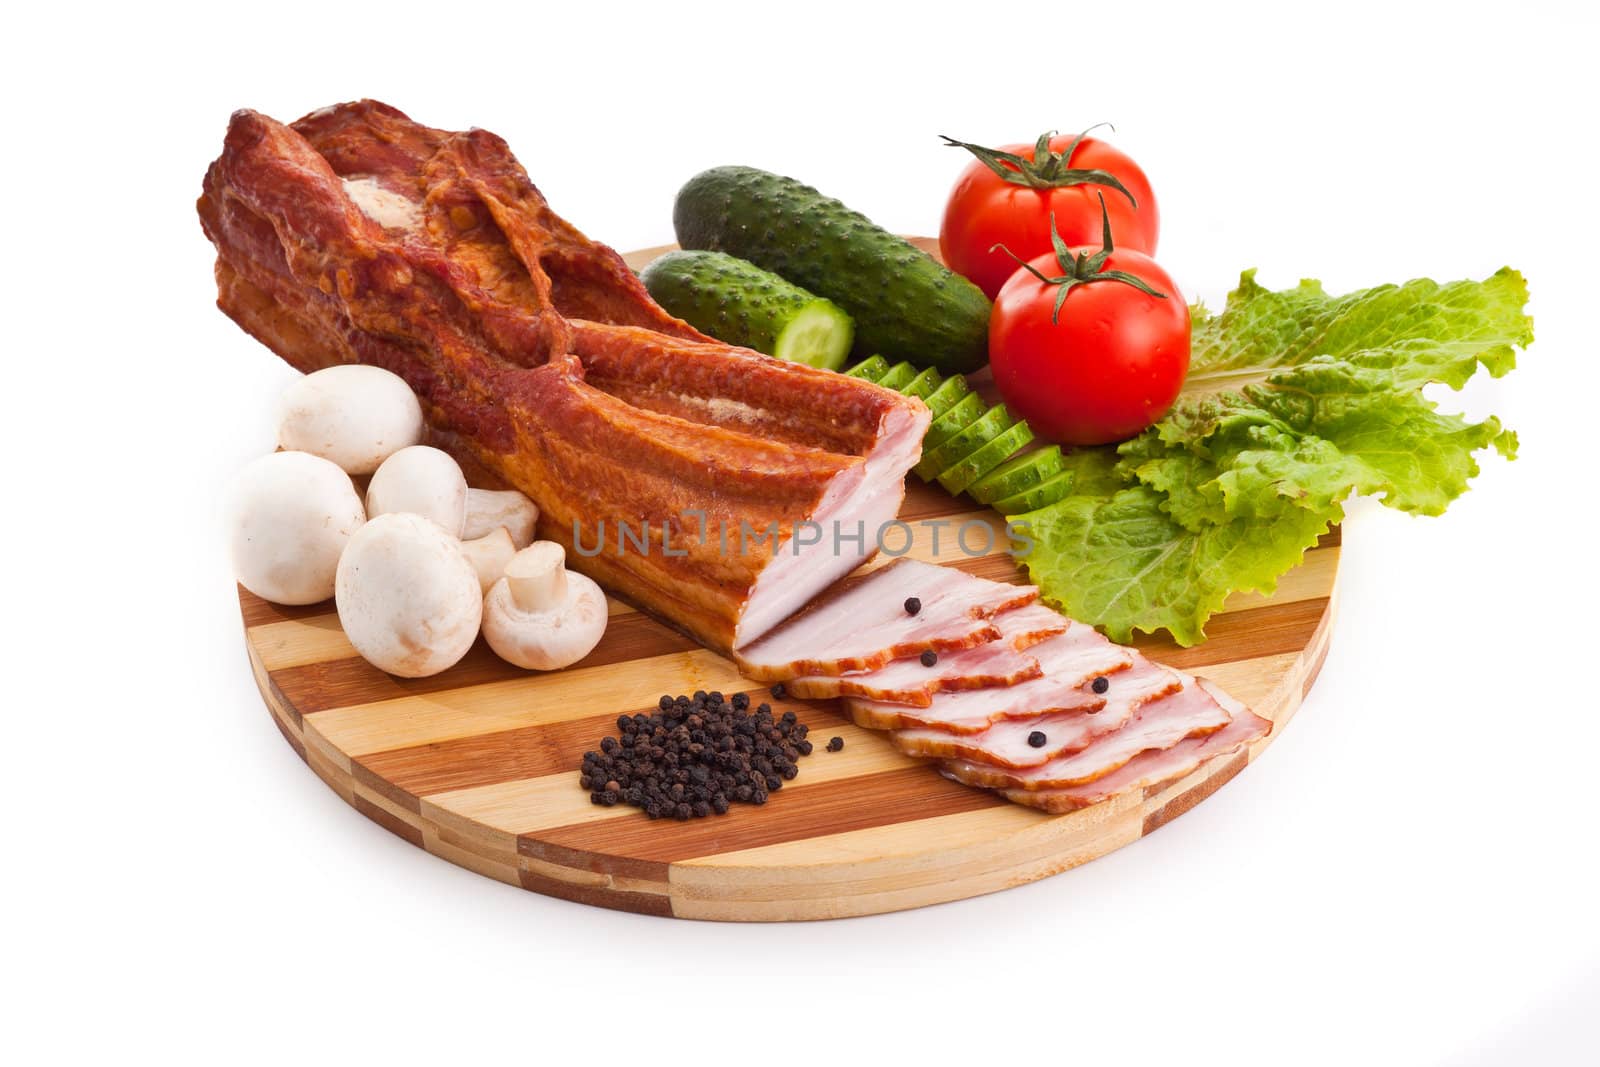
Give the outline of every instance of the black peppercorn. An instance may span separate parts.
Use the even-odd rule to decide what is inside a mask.
[[[842,737],[834,736],[828,742],[825,749],[830,752],[837,752],[843,749],[844,745],[844,741]]]
[[[932,650],[927,650],[922,652],[919,658],[922,665],[926,667],[934,667],[938,661],[938,656],[936,652]]]
[[[1047,737],[1045,733],[1035,730],[1030,733],[1028,737],[1028,743],[1031,747],[1038,748],[1043,747],[1047,742]]]
[[[773,685],[769,691],[772,698],[776,700],[783,699],[786,695],[786,690],[784,684],[780,682]]]
[[[749,694],[696,691],[693,697],[662,695],[652,714],[620,715],[615,721],[620,737],[602,737],[597,750],[584,753],[578,782],[596,806],[609,807],[622,803],[641,809],[648,818],[685,820],[726,813],[733,802],[763,804],[798,774],[797,760],[811,753],[813,744],[805,739],[808,730],[793,710],[774,716],[772,707],[764,702],[751,711]],[[842,739],[835,739],[829,749],[842,749]],[[774,696],[783,695],[782,685],[773,686]]]
[[[1100,676],[1095,678],[1091,684],[1092,691],[1097,694],[1104,694],[1109,689],[1109,681],[1105,676]]]
[[[907,614],[911,616],[916,616],[921,610],[922,604],[919,598],[913,596],[906,599],[904,603],[904,609]]]

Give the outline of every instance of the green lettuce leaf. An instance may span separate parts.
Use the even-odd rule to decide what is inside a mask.
[[[1412,513],[1440,515],[1479,471],[1476,453],[1489,447],[1513,459],[1517,439],[1493,417],[1475,423],[1439,409],[1422,388],[1437,381],[1458,389],[1481,368],[1496,378],[1513,369],[1516,350],[1532,342],[1525,281],[1509,267],[1480,282],[1437,283],[1425,279],[1333,297],[1312,280],[1280,293],[1266,290],[1247,271],[1219,315],[1195,309],[1191,375],[1174,409],[1148,431],[1116,448],[1084,449],[1073,453],[1074,495],[1016,520],[1029,523],[1033,547],[1021,560],[1048,601],[1126,641],[1134,631],[1168,630],[1183,645],[1203,640],[1206,620],[1234,590],[1267,591],[1341,515],[1351,494],[1376,494],[1389,506]]]

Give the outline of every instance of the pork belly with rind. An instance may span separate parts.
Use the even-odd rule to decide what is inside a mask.
[[[953,777],[968,784],[994,788],[1041,789],[1083,784],[1116,769],[1143,751],[1167,748],[1190,736],[1219,730],[1230,722],[1230,714],[1189,676],[1181,675],[1181,689],[1145,703],[1123,721],[1106,727],[1099,722],[1117,701],[1109,697],[1107,710],[1097,715],[1057,715],[1027,722],[1000,723],[983,733],[958,739],[965,744],[947,748],[953,756],[944,765]],[[891,739],[901,750],[932,756],[931,745],[918,746],[903,736],[891,735]],[[1046,735],[1047,743],[1035,749],[1027,741],[1032,730]]]
[[[1168,748],[1142,752],[1113,771],[1080,785],[1051,789],[1005,789],[1000,791],[1008,800],[1057,814],[1078,810],[1134,790],[1147,791],[1164,787],[1196,770],[1207,762],[1230,757],[1269,733],[1273,723],[1256,715],[1208,681],[1198,678],[1198,683],[1233,717],[1225,727],[1211,733],[1187,738]]]
[[[878,669],[893,660],[930,651],[940,655],[995,641],[1002,635],[994,617],[1036,601],[1037,587],[1013,585],[980,578],[956,569],[909,559],[900,559],[865,576],[841,584],[753,644],[736,651],[732,657],[746,676],[767,681],[784,681],[812,675],[831,675]],[[914,615],[905,610],[905,601],[913,596],[921,601],[920,611]]]
[[[202,226],[217,249],[218,306],[242,327],[303,372],[341,363],[369,363],[397,373],[416,392],[429,425],[470,466],[480,467],[529,496],[540,508],[538,536],[564,546],[571,567],[723,653],[753,640],[874,554],[877,525],[895,518],[930,415],[922,402],[859,380],[716,343],[658,308],[619,256],[555,215],[501,139],[485,131],[448,132],[424,127],[384,104],[366,101],[323,109],[288,127],[252,110],[235,113],[198,205]],[[798,536],[807,521],[866,526],[861,545]],[[732,549],[718,534],[742,523],[761,537]],[[626,544],[623,523],[648,547]]]
[[[847,695],[927,707],[934,693],[967,689],[1010,686],[1042,674],[1037,659],[1023,650],[1066,631],[1067,620],[1053,610],[1036,603],[1002,613],[993,620],[1001,635],[994,641],[940,656],[933,668],[925,666],[916,656],[893,660],[877,670],[853,672],[837,676],[804,676],[785,683],[790,694],[803,699],[829,699]]]
[[[1049,713],[1097,711],[1106,706],[1106,699],[1086,687],[1096,677],[1117,675],[1135,664],[1135,653],[1108,641],[1090,626],[1070,620],[1065,633],[1035,645],[1029,652],[1040,664],[1042,676],[1004,688],[962,690],[935,694],[925,707],[861,698],[845,698],[845,707],[857,724],[865,728],[890,730],[924,728],[955,734],[978,734],[990,728],[991,724],[1008,719],[1034,719]],[[1140,676],[1139,685],[1176,688],[1177,678],[1169,672],[1170,678]]]

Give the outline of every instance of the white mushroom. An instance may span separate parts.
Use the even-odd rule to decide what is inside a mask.
[[[496,527],[492,532],[481,537],[461,542],[462,551],[478,576],[481,593],[485,594],[504,573],[505,569],[517,552],[510,533],[505,527]]]
[[[234,492],[230,518],[232,555],[236,577],[247,590],[269,601],[290,606],[316,603],[334,595],[336,568],[344,548],[366,519],[361,503],[349,476],[333,462],[303,452],[288,451],[270,454],[250,463],[241,471]]]
[[[497,527],[505,527],[517,549],[525,548],[532,542],[534,528],[539,515],[538,507],[525,495],[515,490],[495,491],[472,488],[468,490],[465,525],[461,535],[464,540],[478,539],[490,533]]]
[[[603,592],[590,578],[564,568],[564,549],[555,542],[539,541],[518,552],[484,599],[483,634],[492,649],[502,658],[515,665],[529,669],[550,670],[565,667],[583,658],[598,644],[607,623],[607,606]]]
[[[460,542],[418,514],[398,513],[374,517],[351,539],[337,567],[336,607],[347,638],[363,657],[382,670],[403,677],[424,677],[439,673],[458,662],[474,642],[481,621],[482,595],[475,571],[461,550]]]
[[[409,513],[419,515],[433,522],[452,537],[460,538],[466,515],[467,485],[459,466],[447,453],[429,446],[414,445],[399,450],[382,463],[372,477],[367,490],[366,502],[368,518],[391,513]]]
[[[423,432],[423,415],[417,398],[402,378],[379,367],[350,364],[325,368],[300,378],[283,395],[279,408],[278,445],[285,450],[302,450],[329,460],[351,474],[371,474],[394,452],[420,442]]]

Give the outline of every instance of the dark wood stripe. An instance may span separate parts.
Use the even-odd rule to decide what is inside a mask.
[[[272,674],[261,667],[258,659],[252,654],[252,668],[258,684],[258,689],[263,689],[263,697],[270,706],[269,710],[276,708],[298,729],[303,729],[303,717],[299,708],[283,691]]]
[[[541,894],[576,903],[663,917],[672,917],[671,899],[664,894],[613,890],[574,884],[522,869],[519,874],[522,888]]]
[[[1140,835],[1148,835],[1186,812],[1214,793],[1241,771],[1248,762],[1248,745],[1227,758],[1208,778],[1145,817]],[[1163,787],[1154,787],[1145,791],[1146,798],[1161,792]]]
[[[378,788],[377,782],[385,782],[409,798],[449,791],[569,772],[576,791],[583,752],[597,748],[602,737],[615,734],[618,714],[654,711],[653,707],[618,710],[567,721],[502,731],[371,754],[354,761],[365,781]],[[819,750],[828,738],[825,731],[847,724],[835,701],[783,701],[777,708],[794,710],[809,728]],[[772,701],[766,689],[747,689],[753,704]],[[802,781],[809,762],[826,753],[815,752],[800,762]]]
[[[931,767],[917,766],[777,792],[761,810],[738,804],[730,814],[662,825],[640,813],[606,821],[540,830],[537,837],[519,837],[519,850],[526,855],[588,857],[605,873],[623,874],[628,864],[644,861],[674,862],[797,840],[1001,806],[1009,802],[989,791],[972,789],[938,776]],[[811,758],[828,758],[825,752]]]
[[[419,848],[423,846],[423,836],[420,828],[411,825],[397,818],[391,813],[369,801],[359,794],[353,794],[353,805],[357,810],[384,828]]]
[[[292,667],[273,672],[272,678],[293,704],[304,714],[401,697],[449,691],[475,685],[529,677],[528,672],[504,662],[480,639],[457,666],[431,678],[405,679],[386,674],[358,656]],[[592,653],[567,670],[601,666],[696,649],[700,646],[687,637],[640,613],[613,617],[602,640]]]
[[[236,586],[242,614],[246,628],[265,624],[306,619],[336,613],[332,599],[312,605],[302,606],[275,605],[258,597],[241,586]]]
[[[1326,613],[1328,598],[1322,597],[1215,615],[1207,624],[1208,639],[1197,646],[1186,648],[1179,646],[1167,635],[1139,635],[1132,644],[1148,657],[1167,666],[1185,670],[1279,654],[1300,652],[1305,647]]]
[[[379,775],[363,764],[362,760],[351,758],[352,774],[355,780],[387,799],[392,803],[416,814],[421,815],[421,803],[418,797],[401,786]]]
[[[269,708],[268,713],[271,720],[280,733],[302,761],[306,760],[305,746],[302,740],[292,734],[279,717]]]

